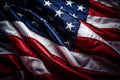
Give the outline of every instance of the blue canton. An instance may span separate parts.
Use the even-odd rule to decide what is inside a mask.
[[[89,1],[87,0],[78,2],[74,2],[71,0],[37,0],[33,1],[32,5],[35,4],[35,6],[27,5],[27,9],[23,4],[23,7],[21,7],[17,5],[7,5],[7,4],[3,7],[5,7],[3,11],[6,12],[8,12],[10,16],[12,16],[11,18],[7,17],[7,19],[11,21],[20,21],[24,22],[25,25],[31,30],[37,34],[49,39],[55,42],[60,45],[65,46],[70,50],[72,50],[74,48],[74,44],[77,34],[78,30],[80,26],[80,20],[86,21],[87,15],[88,15],[89,5]],[[84,1],[84,5],[83,3]]]

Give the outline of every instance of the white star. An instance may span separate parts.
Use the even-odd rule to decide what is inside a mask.
[[[61,15],[65,12],[63,12],[60,10],[57,11],[58,10],[55,10],[56,12],[55,16],[57,16],[61,17]]]
[[[82,11],[86,8],[82,6],[84,5],[79,6],[78,4],[78,9],[76,10],[80,10]]]
[[[70,23],[66,23],[67,25],[66,30],[67,28],[71,31],[72,28],[75,27],[72,23],[71,21]]]
[[[66,5],[72,6],[72,4],[75,3],[70,0],[66,2],[68,3]]]
[[[63,42],[66,44],[69,46],[70,46],[71,42],[69,41]]]
[[[6,5],[2,6],[7,10],[8,6],[9,8],[10,6],[9,7],[7,3],[4,4]]]
[[[74,14],[76,13],[72,14],[71,13],[69,14],[75,18],[79,18]]]
[[[50,7],[52,3],[49,2],[51,1],[43,1],[45,2],[44,6],[49,6]]]

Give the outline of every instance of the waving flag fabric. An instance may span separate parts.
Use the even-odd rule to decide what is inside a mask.
[[[0,80],[120,80],[120,13],[120,0],[78,0],[80,1],[74,0],[31,0],[27,1],[1,0],[0,3]]]

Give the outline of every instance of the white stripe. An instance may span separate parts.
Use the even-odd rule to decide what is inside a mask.
[[[96,59],[98,58],[95,58],[89,55],[85,55],[80,53],[71,52],[66,48],[62,46],[60,46],[54,43],[49,40],[38,35],[27,29],[27,27],[21,22],[17,22],[19,21],[13,23],[16,25],[16,26],[22,33],[23,34],[26,36],[28,36],[34,38],[44,45],[50,52],[59,57],[60,57],[65,60],[63,55],[65,55],[65,57],[67,56],[68,58],[66,59],[71,59],[68,61],[73,61],[74,63],[69,62],[72,64],[70,65],[81,67],[87,69],[98,71],[102,71],[106,72],[113,73],[117,72],[118,73],[120,72],[119,70],[117,71],[118,67],[117,65],[111,64],[107,62],[103,61],[99,62],[100,61]],[[21,56],[21,58],[23,62],[27,69],[34,73],[36,75],[47,73],[49,74],[49,70],[48,72],[44,65],[41,61],[42,60],[37,59],[33,57]],[[114,68],[110,70],[110,68],[109,68],[105,65],[110,65],[114,67]],[[10,29],[12,31],[10,31],[12,36],[13,35],[15,34],[11,32],[14,30]],[[8,29],[9,29],[9,25],[8,27],[7,25],[5,29]],[[87,28],[86,30],[83,32],[87,32]],[[6,23],[5,21],[4,24]],[[42,72],[40,71],[43,70]],[[8,30],[4,30],[6,31]],[[84,28],[83,29],[84,31]],[[89,33],[89,30],[88,31]],[[83,36],[83,33],[82,34]]]
[[[1,21],[0,24],[0,31],[1,29],[4,33],[5,34],[9,35],[14,34],[14,35],[19,37],[22,38],[15,28],[10,22],[6,21]]]
[[[93,0],[99,2],[109,7],[113,7],[118,8],[120,9],[120,1],[118,0]]]
[[[89,23],[94,26],[98,28],[113,28],[120,29],[120,19],[115,18],[111,18],[101,17],[88,15],[87,20],[86,22]]]
[[[0,42],[0,54],[15,54],[12,46],[10,45],[12,44]]]
[[[119,70],[120,66],[118,65],[116,65],[111,63],[107,60],[106,60],[101,57],[90,55],[85,54],[81,53],[79,53],[71,52],[71,53],[77,61],[79,63],[80,67],[91,70],[99,71],[111,73],[116,74],[120,74],[120,68]]]
[[[50,73],[45,66],[42,61],[36,58],[28,56],[20,56],[20,57],[23,62],[23,63],[27,69],[33,73],[35,74],[33,75],[39,75],[46,74],[50,74]]]
[[[105,43],[106,44],[110,47],[114,49],[114,50],[120,54],[120,48],[118,49],[116,49],[116,47],[110,44],[97,34],[83,24],[81,23],[80,27],[78,31],[78,35],[76,36],[79,36],[91,38],[98,40]]]

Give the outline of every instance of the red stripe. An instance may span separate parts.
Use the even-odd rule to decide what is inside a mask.
[[[20,60],[19,61],[19,57],[14,54],[0,54],[0,75],[4,75],[4,76],[12,73],[17,70],[19,70],[24,69],[22,64]]]
[[[107,45],[104,43],[98,40],[90,38],[84,37],[79,37],[79,35],[76,39],[75,43],[75,47],[74,51],[77,52],[82,52],[87,54],[94,55],[105,58],[106,59],[107,59],[113,63],[116,64],[120,65],[120,62],[118,62],[120,59],[120,55]]]
[[[32,51],[29,46],[28,46],[24,40],[16,36],[9,36],[9,41],[10,39],[11,43],[16,51],[19,51],[17,55],[22,56],[29,56],[36,57],[36,56]]]
[[[83,21],[80,21],[80,22],[90,29],[96,33],[104,39],[110,41],[120,41],[120,29],[110,28],[98,28],[90,24]]]
[[[18,56],[14,54],[0,54],[0,62],[4,64],[4,63],[10,67],[10,65],[12,69],[17,69],[21,70],[22,65],[20,60]]]
[[[106,6],[105,5],[93,0],[90,0],[90,4],[89,15],[98,16],[105,17],[116,18],[120,18],[120,14],[118,13],[120,13],[120,9],[115,8]]]
[[[108,41],[120,41],[120,29],[110,28],[103,28],[97,29],[96,27],[96,30],[94,26],[93,28],[94,29],[90,28],[99,35],[104,39]]]

